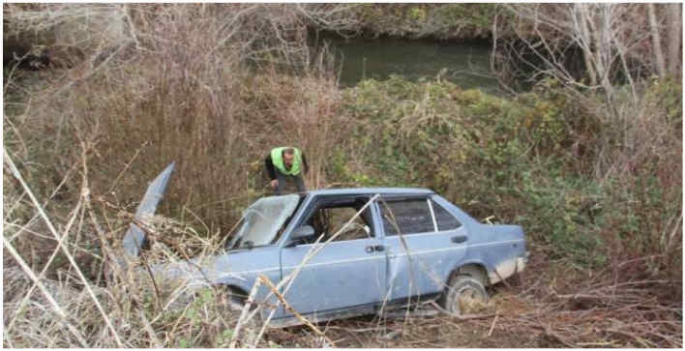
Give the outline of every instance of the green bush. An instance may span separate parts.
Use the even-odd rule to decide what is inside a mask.
[[[497,4],[364,4],[353,8],[354,15],[359,19],[359,25],[366,33],[374,36],[385,35],[412,38],[432,37],[442,39],[482,39],[491,35],[492,25],[497,9]]]
[[[445,196],[481,220],[492,216],[496,221],[522,224],[532,242],[556,258],[570,258],[574,263],[589,266],[602,265],[619,248],[621,254],[640,254],[656,250],[640,240],[652,241],[644,233],[654,229],[649,226],[665,222],[672,211],[663,212],[666,205],[664,191],[670,191],[654,177],[636,178],[641,183],[630,188],[643,190],[636,193],[628,189],[625,183],[611,177],[602,182],[584,165],[591,164],[595,156],[592,141],[604,127],[597,117],[562,91],[550,88],[538,90],[510,99],[489,95],[478,90],[464,90],[449,82],[409,82],[397,76],[385,81],[367,80],[346,91],[343,106],[356,123],[345,152],[336,153],[334,170],[345,170],[341,173],[332,172],[326,176],[360,186],[373,185],[429,187]],[[620,195],[623,191],[630,194],[630,199]],[[658,93],[661,99],[668,98]]]

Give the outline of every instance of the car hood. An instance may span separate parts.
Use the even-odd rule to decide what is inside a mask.
[[[245,250],[230,251],[211,256],[193,258],[189,260],[170,261],[157,264],[150,267],[153,275],[157,280],[172,281],[194,285],[212,285],[225,283],[232,280],[245,280],[261,273],[280,270],[278,263],[278,250],[275,246]]]
[[[175,282],[190,286],[200,286],[252,280],[260,273],[280,271],[278,247],[272,246],[259,246],[251,249],[240,249],[184,260],[169,260],[138,269],[139,277],[153,277],[155,283],[171,284]],[[174,169],[175,163],[171,163],[151,182],[135,214],[136,220],[141,221],[154,214],[158,205],[162,199]],[[145,233],[134,221],[125,235],[122,244],[124,250],[117,262],[124,270],[128,268],[128,262],[137,262],[141,251],[147,240]],[[272,199],[264,201],[276,201]]]

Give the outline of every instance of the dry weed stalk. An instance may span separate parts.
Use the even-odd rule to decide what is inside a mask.
[[[14,292],[6,291],[5,302],[6,319],[5,338],[7,345],[19,345],[70,346],[71,339],[82,347],[134,345],[147,346],[147,341],[130,329],[130,325],[140,325],[140,329],[146,332],[153,345],[173,345],[173,340],[159,340],[152,334],[160,332],[159,321],[176,313],[168,307],[178,300],[198,299],[187,293],[188,285],[181,286],[171,293],[164,309],[145,305],[144,301],[150,292],[141,284],[140,277],[118,270],[118,266],[112,265],[114,275],[109,277],[106,290],[85,277],[83,263],[76,261],[70,251],[84,250],[77,236],[68,235],[76,226],[79,231],[84,231],[85,211],[89,212],[93,227],[98,234],[104,256],[113,262],[113,252],[118,250],[109,244],[112,239],[117,240],[101,226],[90,201],[89,192],[84,190],[82,197],[70,213],[61,235],[53,235],[55,243],[52,254],[40,273],[35,273],[4,235],[2,244],[20,266],[31,284],[25,285],[19,283],[28,280],[21,274],[10,274],[11,268],[5,262],[4,277],[6,286],[15,286]],[[69,260],[70,268],[76,272],[76,279],[68,277],[66,281],[59,283],[45,276],[60,251]],[[5,153],[5,164],[23,187],[42,219],[48,214],[39,204],[33,192],[17,169],[10,156]],[[165,286],[163,291],[154,293],[156,305],[165,303],[168,290]],[[84,148],[83,159],[83,189],[88,189],[86,155]],[[23,233],[15,234],[14,239],[20,241],[27,235],[33,235],[33,231],[22,228]],[[35,298],[31,293],[37,287],[45,298],[45,302]],[[53,308],[60,319],[54,320],[51,314],[41,313],[47,308]],[[107,318],[113,317],[120,320],[115,324],[107,323]],[[176,320],[180,323],[188,317],[183,314]],[[125,225],[113,230],[121,234]],[[221,318],[212,310],[210,318]],[[151,312],[156,314],[150,320],[145,315]],[[53,222],[48,217],[46,221],[54,230]],[[230,324],[224,323],[224,328],[230,328]],[[83,292],[74,285],[81,285]],[[65,332],[74,337],[65,337]]]
[[[8,243],[3,236],[3,245],[9,252],[22,269],[39,289],[48,301],[57,314],[64,322],[67,328],[76,338],[82,347],[88,347],[88,344],[78,330],[78,329],[68,322],[66,313],[55,300],[40,281],[40,280],[28,266],[11,244]],[[9,329],[5,332],[9,333]]]
[[[90,283],[84,275],[68,249],[61,245],[58,246],[65,255],[74,269],[77,273],[80,279],[111,332],[114,339],[119,347],[124,347],[117,333],[108,316],[92,289]],[[50,230],[51,233],[58,242],[62,242],[61,238],[44,209],[43,209],[28,185],[25,183],[23,178],[6,151],[4,153],[4,159],[6,164],[8,164],[15,178],[19,181]]]
[[[263,275],[260,275],[259,279],[261,283],[267,286],[271,292],[275,295],[286,310],[292,314],[301,322],[311,329],[318,335],[319,335],[327,341],[330,346],[335,346],[335,343],[331,340],[318,328],[308,320],[300,314],[289,304],[285,298],[276,288],[269,278]]]

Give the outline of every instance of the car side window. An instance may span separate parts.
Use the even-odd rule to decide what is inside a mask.
[[[444,231],[453,230],[458,228],[462,225],[453,215],[433,200],[429,200],[431,203],[435,217],[439,232],[440,231]]]
[[[387,200],[379,202],[381,210],[385,232],[388,236],[400,234],[411,234],[433,232],[435,231],[432,215],[428,203],[425,199],[406,199],[404,200]]]
[[[310,241],[316,240],[319,236],[323,235],[322,241],[326,241],[339,232],[338,236],[332,241],[345,241],[370,238],[373,237],[371,207],[367,207],[362,213],[346,226],[345,226],[366,203],[369,198],[354,198],[341,201],[327,202],[325,198],[319,203],[304,223],[310,225],[315,229],[316,236]]]
[[[345,225],[357,212],[356,208],[348,207],[339,207],[335,208],[326,209],[330,224],[330,230],[328,234],[330,237],[340,231],[340,234],[332,241],[344,241],[368,238],[372,236],[370,232],[370,227],[364,220],[364,216],[358,216],[346,226]],[[368,207],[365,211],[369,211]]]

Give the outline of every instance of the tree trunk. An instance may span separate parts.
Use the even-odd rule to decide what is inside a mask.
[[[648,13],[651,35],[652,36],[653,48],[656,60],[656,66],[659,77],[664,77],[665,73],[665,65],[664,60],[663,53],[661,49],[661,43],[655,7],[653,3],[649,3],[648,6]]]
[[[668,68],[669,75],[679,75],[682,62],[681,51],[681,31],[682,25],[681,4],[666,4],[667,16],[666,18],[667,32]]]
[[[578,40],[583,52],[583,56],[585,65],[589,79],[589,83],[592,87],[597,85],[597,78],[592,57],[593,56],[591,48],[592,39],[589,33],[587,21],[591,21],[591,17],[587,13],[586,4],[573,4],[572,17],[578,28],[576,28]]]

